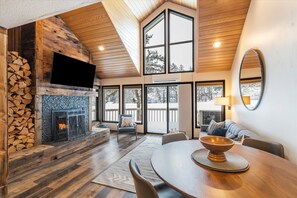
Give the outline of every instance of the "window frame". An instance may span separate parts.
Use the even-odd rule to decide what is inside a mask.
[[[167,73],[166,66],[166,55],[167,49],[166,39],[167,41],[166,34],[167,36],[166,31],[166,9],[165,9],[161,12],[147,24],[144,26],[142,30],[143,34],[142,40],[143,46],[143,55],[142,53],[143,59],[143,75],[154,75],[165,74]],[[157,19],[164,14],[164,44],[146,47],[145,46],[145,28],[155,21]],[[156,48],[159,47],[164,47],[164,72],[160,73],[146,73],[145,56],[145,50],[151,48]]]
[[[168,62],[167,66],[168,68],[168,72],[169,74],[174,73],[185,73],[194,72],[195,64],[195,43],[194,28],[194,24],[195,20],[194,17],[189,16],[180,12],[170,9],[168,9],[168,44],[167,42],[168,48]],[[185,71],[181,71],[175,72],[170,71],[170,46],[172,45],[185,44],[187,43],[192,43],[192,70]],[[176,14],[177,15],[181,15],[180,17],[190,18],[192,21],[192,40],[182,41],[180,42],[170,43],[170,13]]]
[[[96,118],[94,121],[92,117],[91,118],[92,120],[90,121],[95,122],[100,121],[99,114],[99,105],[100,107],[99,102],[99,88],[97,88],[96,91],[97,92],[97,96],[93,96],[88,99],[91,99],[92,100],[91,103],[92,101],[91,106],[91,116],[93,112],[92,106],[93,108],[93,98],[95,98],[95,104],[96,108],[95,106],[95,112]]]
[[[118,110],[120,115],[121,113],[121,86],[119,85],[106,85],[101,87],[103,88],[101,89],[102,93],[102,122],[109,123],[117,123],[120,121],[106,121],[105,118],[104,113],[105,115],[105,104],[104,93],[104,89],[109,88],[117,88],[119,92],[119,106]]]
[[[141,90],[141,113],[142,113],[141,117],[141,121],[139,122],[135,121],[135,123],[139,124],[137,125],[142,125],[143,123],[143,117],[144,119],[143,110],[143,85],[141,84],[124,84],[126,85],[122,85],[122,112],[124,115],[125,111],[125,87],[135,87],[139,86]]]
[[[198,126],[197,113],[197,86],[200,82],[201,84],[204,83],[222,83],[223,85],[223,92],[222,97],[225,97],[225,80],[213,80],[211,81],[195,81],[194,88],[195,86],[195,128],[200,128],[200,126]],[[226,116],[225,106],[221,106],[221,112],[222,120],[225,120]]]

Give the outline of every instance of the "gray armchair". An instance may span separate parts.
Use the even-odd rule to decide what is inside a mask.
[[[133,126],[126,127],[122,127],[122,117],[131,117],[132,119],[132,115],[124,114],[119,114],[119,123],[117,125],[117,142],[119,139],[119,133],[124,133],[126,132],[135,133],[136,137],[136,141],[137,139],[137,126],[136,122]]]

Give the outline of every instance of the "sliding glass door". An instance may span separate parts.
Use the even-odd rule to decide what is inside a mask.
[[[145,132],[161,134],[165,134],[171,131],[185,131],[192,138],[192,113],[192,83],[184,84],[161,84],[145,85]]]
[[[162,134],[167,133],[167,100],[168,102],[167,94],[168,96],[167,90],[167,86],[149,86],[147,87],[146,88],[146,99],[147,97],[146,104],[146,117],[147,131],[151,133],[158,133]]]

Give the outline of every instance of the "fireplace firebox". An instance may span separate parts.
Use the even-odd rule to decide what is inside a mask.
[[[72,140],[78,137],[84,136],[86,134],[85,125],[85,111],[82,109],[71,109],[67,110],[63,109],[64,110],[52,110],[52,141]]]

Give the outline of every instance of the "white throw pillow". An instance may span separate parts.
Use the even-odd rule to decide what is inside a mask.
[[[122,122],[121,127],[133,127],[134,126],[134,122],[132,118],[133,117],[122,117]]]
[[[212,119],[208,127],[207,132],[208,135],[212,135],[213,131],[218,128],[224,128],[225,124],[224,122],[218,122],[218,123],[213,120]]]

